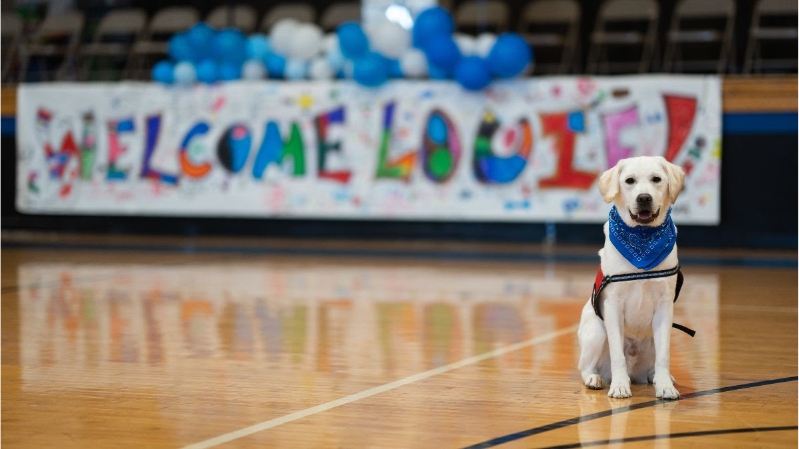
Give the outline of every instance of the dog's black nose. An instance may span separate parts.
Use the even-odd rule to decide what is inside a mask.
[[[639,205],[644,205],[651,204],[652,200],[652,199],[651,195],[647,194],[641,194],[637,196],[636,201]]]

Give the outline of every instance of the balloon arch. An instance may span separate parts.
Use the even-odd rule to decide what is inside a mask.
[[[488,87],[493,80],[517,77],[529,70],[533,61],[533,51],[529,44],[517,33],[468,35],[454,32],[454,22],[449,12],[439,6],[421,11],[410,30],[388,20],[366,29],[354,22],[343,23],[335,32],[325,35],[317,25],[284,18],[275,24],[268,35],[260,34],[246,35],[239,30],[231,28],[216,30],[202,22],[170,39],[168,47],[169,59],[158,62],[152,70],[152,78],[161,83],[187,86],[198,82],[207,84],[235,80],[283,79],[290,80],[315,79],[353,79],[365,87],[378,87],[391,78],[429,79],[454,79],[467,90],[478,91]]]

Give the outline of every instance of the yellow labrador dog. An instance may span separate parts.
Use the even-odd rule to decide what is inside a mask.
[[[670,215],[670,208],[683,188],[684,174],[682,169],[660,157],[636,157],[619,161],[617,165],[601,175],[598,187],[604,199],[614,205],[604,226],[605,244],[599,252],[601,263],[595,286],[595,293],[583,309],[578,334],[581,351],[579,367],[584,384],[591,389],[601,389],[609,383],[608,396],[615,398],[631,397],[630,383],[654,383],[656,398],[679,399],[670,370],[670,335],[673,313],[673,304],[683,277],[679,272],[676,242],[676,229]]]

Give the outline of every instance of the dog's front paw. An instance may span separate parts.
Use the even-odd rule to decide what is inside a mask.
[[[599,374],[594,374],[587,376],[585,384],[588,388],[596,390],[600,390],[604,388],[603,382]]]
[[[656,394],[656,398],[660,398],[664,399],[673,400],[679,399],[680,395],[678,391],[672,384],[661,385],[656,383],[655,386]]]
[[[629,383],[625,384],[618,384],[611,382],[608,394],[609,397],[621,399],[628,398],[632,396]]]

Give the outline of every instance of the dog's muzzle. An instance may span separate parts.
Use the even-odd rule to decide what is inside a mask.
[[[648,224],[654,221],[660,215],[660,209],[653,213],[652,208],[652,197],[648,194],[640,194],[636,199],[636,207],[637,213],[628,210],[632,219],[636,222],[642,224]]]

